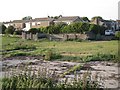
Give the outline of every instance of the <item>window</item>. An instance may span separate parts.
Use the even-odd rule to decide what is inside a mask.
[[[42,22],[37,22],[37,25],[40,25],[41,23]]]

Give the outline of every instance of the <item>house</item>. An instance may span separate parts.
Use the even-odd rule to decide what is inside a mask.
[[[3,23],[6,27],[11,26],[12,26],[17,30],[23,30],[21,29],[25,28],[25,22],[27,21],[23,20],[16,20],[8,22],[3,22]]]
[[[57,18],[46,17],[44,18],[37,18],[29,20],[16,20],[8,22],[4,22],[4,24],[6,27],[10,26],[14,26],[16,30],[22,30],[27,31],[32,28],[37,28],[51,26],[49,25],[56,24],[62,22],[63,22],[69,25],[70,24],[74,22],[84,22],[84,20],[78,16],[69,16],[63,17],[61,16]]]
[[[99,18],[95,18],[92,22],[91,20],[91,24],[94,24],[106,27],[108,31],[109,30],[116,31],[118,29],[118,25],[117,21],[111,20],[104,20]]]
[[[36,19],[32,19],[31,22],[32,23],[31,28],[37,28],[50,26],[53,22],[54,19],[50,18],[34,18]]]
[[[4,24],[6,27],[11,26],[15,26],[13,27],[17,30],[22,30],[27,31],[31,28],[35,28],[46,27],[52,24],[53,23],[53,19],[51,18],[34,18],[36,19],[26,20],[16,20],[8,22],[4,22]]]
[[[12,21],[8,21],[10,22],[3,22],[3,23],[8,29],[8,26],[13,26],[13,25]]]
[[[63,16],[59,17],[59,18],[54,20],[55,25],[56,24],[62,22],[63,22],[69,25],[70,24],[74,22],[84,22],[83,19],[78,16],[70,16],[62,17]]]

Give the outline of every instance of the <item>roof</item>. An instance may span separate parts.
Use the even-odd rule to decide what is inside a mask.
[[[30,22],[32,20],[15,20],[11,22],[15,23],[21,23]]]
[[[55,20],[56,21],[74,21],[79,18],[81,17],[78,16],[69,16],[65,17],[61,17]]]
[[[35,22],[36,21],[53,21],[55,19],[49,18],[36,18],[31,20]]]
[[[15,20],[11,22],[15,23],[23,23],[25,21],[23,20]]]
[[[12,20],[14,21],[4,22],[3,21],[4,24],[13,23],[23,23],[31,21],[29,20]]]
[[[46,21],[54,21],[52,20],[57,21],[74,21],[79,18],[79,20],[80,18],[82,22],[82,19],[78,16],[66,16],[64,17],[60,17],[57,19],[45,17],[46,18],[37,18],[29,20],[15,20],[8,22],[4,22],[4,24],[13,23],[22,23],[29,22],[33,22]]]

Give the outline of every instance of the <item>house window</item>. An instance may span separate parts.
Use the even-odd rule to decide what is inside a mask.
[[[40,25],[41,23],[42,22],[37,22],[37,25]]]

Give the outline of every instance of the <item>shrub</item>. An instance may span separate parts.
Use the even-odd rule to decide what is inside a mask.
[[[50,49],[44,49],[46,50],[42,50],[43,56],[44,54],[44,59],[49,61],[50,60],[58,59],[62,58],[62,55],[58,54],[60,53],[57,53],[54,51]]]
[[[17,30],[16,32],[15,30],[13,34],[16,35],[22,35],[22,30]]]
[[[115,34],[116,37],[119,38],[120,38],[120,31],[117,31]]]
[[[15,30],[16,29],[12,26],[8,26],[8,27],[5,31],[6,34],[13,34]]]
[[[33,34],[35,34],[40,31],[36,28],[32,28],[28,31],[32,33]]]

